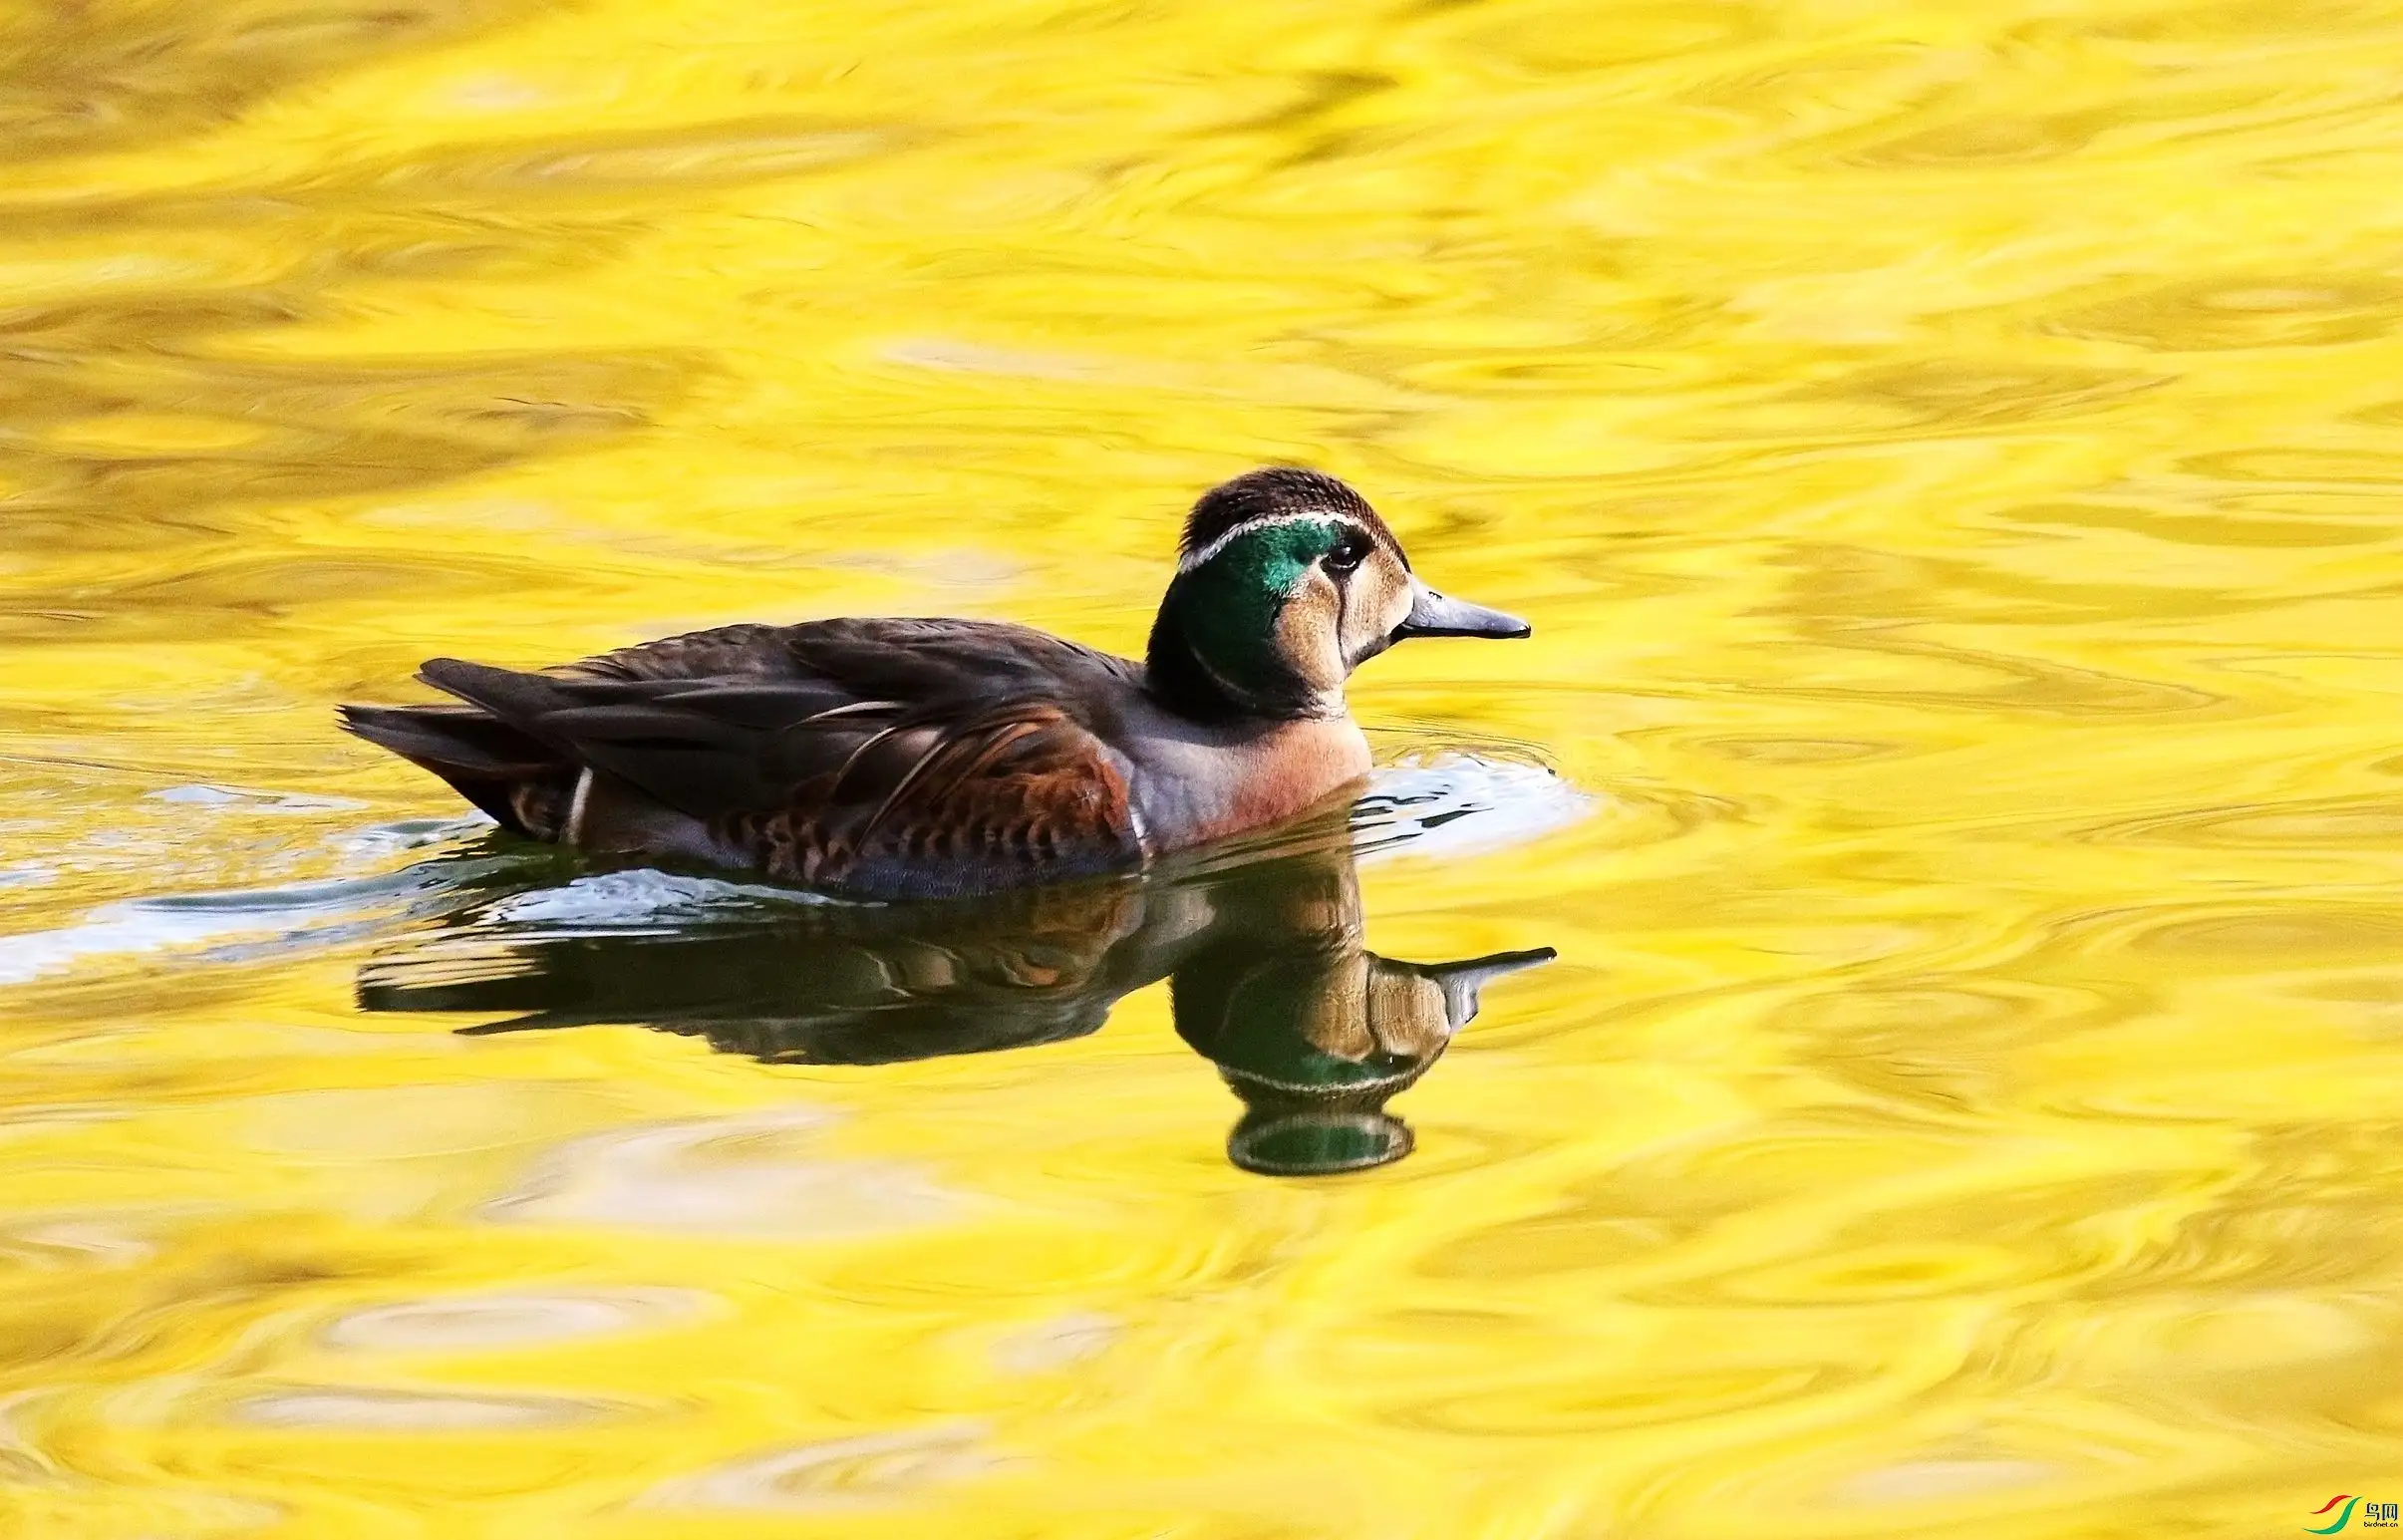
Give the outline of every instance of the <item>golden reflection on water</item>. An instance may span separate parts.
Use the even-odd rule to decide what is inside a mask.
[[[95,0],[0,18],[0,1529],[35,1536],[543,1534],[1979,1536],[2274,1533],[2403,1469],[2396,1097],[2403,1088],[2403,12],[2371,5],[1703,5],[1213,9]],[[1164,989],[1129,995],[1101,1031],[1026,1050],[880,1066],[767,1065],[632,1026],[460,1037],[451,1016],[357,1010],[359,968],[427,923],[425,862],[472,849],[437,787],[332,731],[330,702],[384,697],[430,651],[540,663],[692,624],[848,611],[1005,614],[1133,651],[1193,489],[1262,459],[1308,459],[1359,481],[1431,572],[1535,620],[1529,646],[1401,650],[1355,692],[1387,755],[1547,762],[1598,801],[1581,823],[1362,867],[1369,944],[1404,959],[1554,945],[1396,1105],[1418,1135],[1408,1161],[1350,1176],[1275,1181],[1226,1162],[1227,1091],[1176,1037]]]

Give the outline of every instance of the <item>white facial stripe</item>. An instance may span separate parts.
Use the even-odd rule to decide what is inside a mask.
[[[1367,533],[1357,521],[1340,513],[1329,511],[1315,511],[1266,515],[1239,523],[1199,550],[1180,560],[1178,570],[1180,576],[1206,564],[1237,539],[1259,530],[1304,522],[1343,525]]]

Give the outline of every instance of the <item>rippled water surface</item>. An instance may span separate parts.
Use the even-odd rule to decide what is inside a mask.
[[[1203,1537],[2239,1536],[2295,1532],[2330,1493],[2403,1496],[2403,8],[2345,4],[1692,4],[758,6],[754,0],[89,0],[0,18],[0,1527],[36,1537],[758,1535]],[[1409,1157],[1343,1175],[1263,1176],[1235,1160],[1282,1050],[1226,1040],[1207,993],[1144,970],[1196,888],[1155,886],[993,919],[968,944],[727,883],[585,870],[496,842],[433,781],[333,730],[334,701],[401,698],[431,652],[531,666],[698,624],[855,612],[1005,615],[1136,651],[1193,491],[1262,460],[1307,460],[1356,480],[1441,584],[1530,616],[1529,644],[1415,644],[1369,666],[1352,697],[1387,766],[1310,904],[1224,903],[1255,955],[1376,969],[1553,947],[1554,962],[1496,982],[1448,1055],[1387,1032],[1351,1139],[1407,1124]],[[920,1001],[923,1057],[880,1064],[868,979]],[[775,971],[833,937],[862,971],[794,1005]],[[1335,975],[1278,973],[1290,1003]]]

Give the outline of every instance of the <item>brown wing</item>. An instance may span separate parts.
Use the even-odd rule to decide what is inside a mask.
[[[739,627],[668,640],[536,675],[448,660],[430,661],[421,676],[567,763],[598,772],[582,818],[560,832],[578,843],[706,857],[828,888],[890,898],[957,894],[1128,868],[1142,858],[1123,779],[1095,730],[1094,684],[1122,682],[1126,664],[1021,628],[948,621],[839,621],[792,628]]]
[[[543,671],[557,677],[638,681],[740,680],[810,683],[853,701],[884,700],[934,707],[940,703],[1045,698],[1091,699],[1095,687],[1124,684],[1134,665],[1027,627],[1004,623],[940,618],[840,618],[789,626],[736,625],[671,637]]]
[[[1124,780],[1093,736],[1051,704],[1023,702],[1003,704],[964,722],[888,727],[880,741],[800,785],[770,812],[735,814],[724,820],[722,838],[773,874],[807,883],[891,897],[949,896],[1127,869],[1142,859]]]

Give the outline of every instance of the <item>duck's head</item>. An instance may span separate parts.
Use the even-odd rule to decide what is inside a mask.
[[[1151,632],[1147,663],[1152,689],[1172,707],[1196,717],[1242,715],[1290,718],[1341,716],[1345,710],[1343,688],[1352,670],[1399,640],[1415,636],[1526,637],[1532,628],[1511,615],[1445,596],[1417,579],[1392,532],[1358,492],[1333,476],[1297,467],[1272,467],[1247,473],[1207,491],[1195,504],[1184,529],[1179,566]]]

